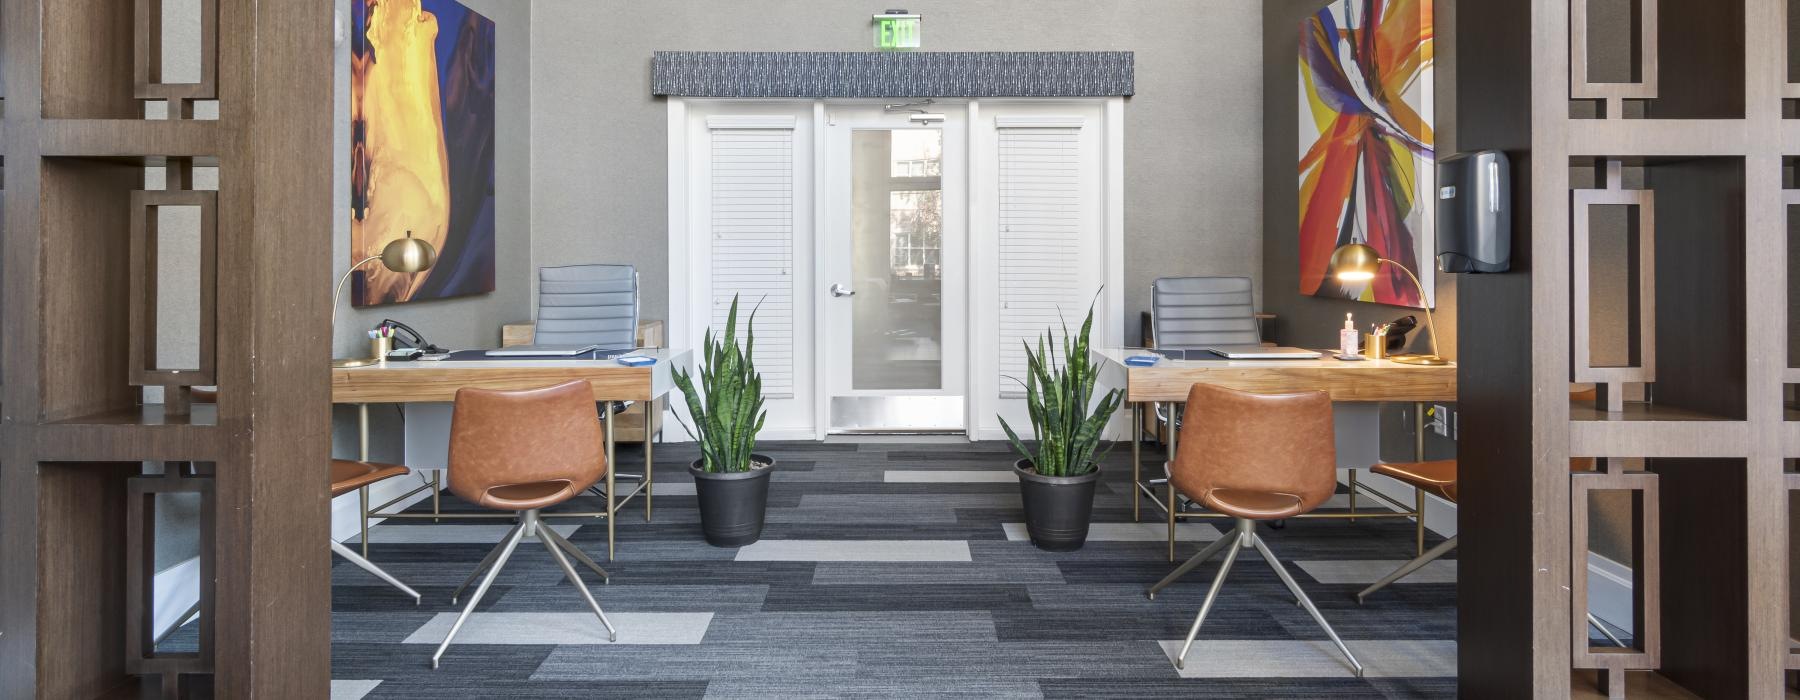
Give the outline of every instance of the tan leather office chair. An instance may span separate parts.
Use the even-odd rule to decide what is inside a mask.
[[[594,418],[593,391],[587,382],[578,380],[546,388],[516,391],[460,389],[455,396],[448,458],[450,491],[463,499],[486,508],[519,512],[519,522],[453,594],[453,605],[464,590],[484,569],[488,572],[432,657],[433,669],[524,537],[537,537],[609,632],[609,641],[616,641],[617,633],[565,554],[572,556],[608,581],[610,575],[579,549],[540,521],[540,510],[570,500],[603,478],[607,469],[600,424]]]
[[[1181,425],[1181,439],[1170,472],[1174,488],[1210,509],[1234,517],[1235,530],[1214,542],[1148,590],[1149,598],[1222,550],[1226,555],[1175,662],[1180,669],[1240,550],[1254,547],[1345,656],[1360,678],[1364,669],[1256,532],[1257,521],[1289,518],[1312,511],[1327,501],[1336,489],[1336,463],[1333,415],[1330,396],[1324,391],[1282,394],[1254,394],[1199,383],[1191,387]]]
[[[330,494],[333,499],[388,479],[408,475],[410,471],[408,466],[334,459],[330,465]],[[331,551],[410,596],[418,604],[421,600],[421,595],[409,586],[349,548],[327,537]],[[217,389],[190,389],[191,402],[201,404],[217,404]],[[368,533],[365,522],[364,537]]]

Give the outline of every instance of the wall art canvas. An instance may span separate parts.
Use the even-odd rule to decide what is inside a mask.
[[[374,263],[361,268],[353,280],[352,301],[358,306],[408,302],[491,292],[495,287],[495,165],[496,29],[493,21],[452,0],[352,0],[351,117],[351,263],[378,254],[390,241],[410,234],[431,243],[439,251],[435,267],[419,274],[398,274]]]
[[[1299,238],[1300,292],[1307,294],[1415,307],[1431,304],[1435,253],[1434,64],[1432,0],[1337,0],[1301,23],[1299,54]],[[1384,256],[1418,273],[1424,286],[1424,298],[1403,271],[1385,264],[1372,282],[1342,283],[1327,270],[1334,249],[1349,242],[1367,243]]]

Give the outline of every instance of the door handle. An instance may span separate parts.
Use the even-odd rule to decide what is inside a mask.
[[[855,292],[845,287],[840,283],[834,283],[830,288],[830,293],[835,297],[845,297],[854,296]]]

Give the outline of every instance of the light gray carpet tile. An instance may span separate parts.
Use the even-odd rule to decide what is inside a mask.
[[[806,644],[852,647],[878,639],[884,642],[922,644],[959,642],[990,643],[998,641],[994,619],[988,611],[915,611],[911,612],[797,612],[721,613],[715,616],[706,640],[707,644],[720,643],[763,644],[774,647]]]
[[[1302,560],[1291,563],[1322,584],[1347,584],[1366,585],[1371,584],[1404,565],[1408,560]],[[1435,583],[1456,583],[1457,570],[1455,560],[1440,559],[1429,563],[1390,585],[1420,584]]]
[[[370,528],[370,545],[385,544],[478,544],[497,545],[512,530],[513,523],[474,524],[445,522],[435,523],[428,521],[400,522],[390,521]],[[572,535],[582,527],[582,522],[552,524],[552,529],[566,538]],[[343,542],[347,545],[360,543],[360,535],[354,535]],[[526,541],[535,542],[537,537],[527,537]]]
[[[379,680],[331,680],[330,685],[330,700],[361,700],[383,682]]]
[[[1060,569],[1050,561],[988,562],[977,556],[972,563],[915,562],[911,563],[864,562],[821,562],[815,569],[812,583],[816,585],[859,584],[887,584],[908,586],[954,584],[1058,584],[1064,582]]]
[[[1019,480],[1014,471],[1009,470],[888,470],[883,473],[883,482],[888,483],[1015,483]]]
[[[1196,641],[1179,673],[1182,678],[1257,678],[1354,677],[1354,671],[1333,643],[1327,640],[1258,640],[1254,641],[1201,639]],[[1442,677],[1456,675],[1456,644],[1448,640],[1352,640],[1347,645],[1365,669],[1365,677]],[[1173,659],[1180,651],[1183,640],[1165,640],[1160,642],[1173,671]]]
[[[1167,542],[1168,530],[1166,523],[1101,523],[1090,523],[1088,542]],[[1218,529],[1210,524],[1198,523],[1178,523],[1176,530],[1177,541],[1194,542],[1210,542],[1222,536]],[[1007,522],[1002,524],[1007,541],[1029,541],[1029,532],[1024,522]]]
[[[1170,662],[1159,654],[1154,641],[1097,642],[1072,645],[1067,642],[944,643],[923,646],[875,641],[858,647],[858,676],[867,679],[913,681],[929,678],[951,683],[1079,677],[1130,678],[1176,678]]]
[[[779,646],[757,643],[724,644],[709,642],[699,647],[570,645],[556,647],[531,675],[531,681],[662,681],[740,679],[760,679],[827,687],[855,678],[858,665],[858,652],[852,648],[827,645],[801,645]]]
[[[708,685],[704,699],[709,700],[724,700],[781,698],[785,700],[881,700],[896,698],[1038,700],[1044,697],[1036,682],[1012,680],[989,681],[980,679],[958,679],[954,682],[929,680],[909,681],[879,681],[853,680],[822,686],[816,683],[779,680],[764,681],[716,681]]]
[[[618,560],[612,563],[667,561],[721,561],[733,559],[735,549],[714,547],[697,538],[644,539],[641,532],[627,529],[644,526],[641,519],[628,525],[628,520],[621,522],[618,543]],[[606,531],[603,524],[597,527],[590,526],[569,541],[610,571],[617,567],[607,561]],[[697,516],[691,521],[677,523],[673,509],[666,510],[659,507],[655,512],[656,526],[675,526],[698,522]]]
[[[590,611],[510,613],[474,613],[459,632],[455,642],[463,644],[522,645],[695,645],[701,643],[713,618],[712,613],[660,613],[608,612],[608,618],[618,632],[618,641],[608,643],[606,630]],[[407,644],[439,644],[457,619],[457,613],[439,613],[403,640]],[[583,605],[578,596],[572,607]]]
[[[968,541],[898,540],[763,540],[739,549],[735,558],[739,561],[859,562],[972,562]]]
[[[695,484],[691,482],[678,482],[664,483],[659,481],[652,486],[653,497],[691,497],[696,495]],[[659,501],[656,506],[662,506]]]
[[[583,573],[590,591],[609,616],[613,611],[630,612],[646,611],[663,612],[755,612],[762,608],[769,589],[769,585],[738,585],[624,584],[628,577],[617,577],[611,585],[603,585]],[[584,604],[578,592],[568,585],[548,586],[514,587],[496,600],[488,610],[494,612],[534,612],[559,609],[576,611]]]

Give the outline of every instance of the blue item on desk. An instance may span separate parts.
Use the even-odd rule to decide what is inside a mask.
[[[656,358],[639,355],[627,355],[616,358],[616,362],[621,365],[631,367],[637,367],[650,366],[656,364]]]
[[[1124,362],[1127,366],[1138,367],[1147,367],[1156,365],[1162,357],[1158,355],[1134,355],[1125,358]]]

